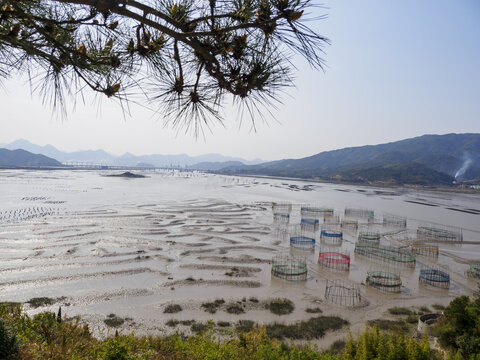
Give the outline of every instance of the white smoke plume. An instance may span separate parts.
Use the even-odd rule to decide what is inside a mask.
[[[458,169],[455,175],[455,180],[460,177],[464,175],[467,169],[469,168],[473,161],[469,154],[465,152],[464,151],[463,158],[464,162],[463,163],[459,170]]]

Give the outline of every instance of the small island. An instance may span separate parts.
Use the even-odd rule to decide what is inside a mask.
[[[146,178],[146,176],[144,175],[131,173],[131,172],[128,171],[120,174],[114,174],[106,175],[104,176],[111,177],[115,177],[132,178]]]

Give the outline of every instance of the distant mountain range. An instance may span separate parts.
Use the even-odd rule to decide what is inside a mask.
[[[449,134],[445,135],[427,135],[384,144],[354,147],[322,152],[312,156],[298,159],[287,159],[262,163],[258,160],[249,162],[242,159],[226,157],[218,154],[210,154],[192,157],[184,154],[176,155],[149,155],[137,156],[129,153],[116,157],[102,150],[93,150],[65,153],[50,145],[42,146],[35,145],[25,140],[19,140],[2,146],[8,149],[24,149],[12,151],[0,148],[0,166],[58,166],[67,162],[78,162],[111,165],[155,167],[186,166],[191,169],[227,174],[289,177],[353,183],[383,183],[387,185],[406,184],[439,185],[449,185],[455,182],[480,183],[480,134]]]
[[[4,148],[12,150],[21,149],[28,151],[35,154],[41,154],[55,159],[62,163],[73,162],[90,163],[106,165],[135,166],[154,167],[185,166],[195,168],[193,165],[200,163],[209,163],[216,164],[210,169],[201,169],[204,170],[218,170],[219,166],[217,163],[227,162],[225,165],[220,167],[230,166],[234,162],[239,162],[242,164],[257,164],[263,161],[259,159],[250,161],[245,159],[229,157],[218,154],[208,154],[197,156],[189,156],[185,154],[171,155],[162,155],[158,154],[137,156],[129,153],[118,156],[113,155],[103,150],[91,150],[71,152],[63,152],[51,145],[40,146],[23,139],[20,139],[7,144],[0,144],[0,148]]]
[[[384,144],[346,148],[338,150],[322,152],[312,156],[299,159],[286,159],[249,166],[230,166],[219,170],[220,173],[261,175],[305,178],[341,182],[367,183],[376,182],[382,182],[388,184],[450,184],[455,181],[459,182],[471,180],[480,176],[480,134],[449,134],[445,135],[427,135]]]
[[[235,167],[243,167],[245,164],[239,161],[226,161],[224,162],[201,162],[188,167],[190,168],[190,169],[202,171],[216,171],[220,170],[224,168]]]
[[[59,167],[63,165],[56,160],[43,155],[33,154],[27,151],[21,149],[13,150],[4,149],[0,148],[0,167]]]

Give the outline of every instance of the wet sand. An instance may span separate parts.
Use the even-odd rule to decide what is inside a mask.
[[[396,306],[415,307],[448,304],[454,297],[475,292],[479,283],[465,276],[468,264],[480,262],[480,228],[476,211],[462,212],[456,209],[480,209],[480,197],[475,195],[432,193],[410,190],[363,188],[316,183],[308,184],[282,180],[215,176],[196,173],[147,173],[148,178],[136,180],[103,177],[100,172],[47,172],[5,171],[0,173],[0,300],[25,302],[34,297],[44,296],[59,299],[55,305],[37,308],[24,307],[30,313],[47,310],[57,311],[59,305],[67,316],[81,315],[99,337],[114,333],[103,321],[110,312],[129,319],[118,330],[166,334],[176,330],[188,332],[189,327],[180,325],[173,329],[165,324],[169,319],[205,321],[210,319],[235,323],[242,319],[264,324],[281,321],[287,323],[310,318],[305,308],[320,307],[325,315],[338,315],[349,320],[352,332],[363,328],[365,321],[386,317],[388,308]],[[440,244],[440,256],[436,259],[417,256],[415,268],[400,267],[360,256],[353,253],[359,230],[345,230],[342,246],[329,246],[321,242],[318,230],[314,235],[318,243],[314,251],[308,252],[290,249],[289,238],[295,230],[283,233],[273,221],[271,202],[288,202],[292,204],[290,225],[300,224],[300,205],[307,204],[332,207],[341,220],[346,206],[375,209],[375,220],[367,226],[381,233],[381,245],[407,246],[409,237],[401,233],[415,230],[419,224],[441,223],[463,228],[464,244]],[[326,280],[336,279],[358,283],[367,304],[361,311],[329,304],[324,297]],[[290,253],[307,259],[309,277],[306,282],[291,282],[271,277],[271,258],[281,253]],[[386,294],[363,285],[368,270],[385,270],[399,273],[403,283],[401,294]],[[331,271],[317,264],[319,248],[350,253],[352,264],[349,272]],[[440,267],[451,274],[451,286],[448,291],[419,285],[418,276],[422,266]],[[213,314],[205,311],[201,304],[223,298],[226,304],[236,302],[245,303],[245,313],[236,315],[226,312],[224,307]],[[280,316],[272,314],[264,305],[271,298],[288,298],[296,305],[292,314]],[[407,230],[382,225],[381,215],[386,211],[409,218]],[[346,330],[339,330],[316,342],[323,347],[344,336]],[[164,308],[170,304],[179,304],[184,310],[175,314],[164,314]],[[359,229],[367,225],[367,219],[359,218]]]

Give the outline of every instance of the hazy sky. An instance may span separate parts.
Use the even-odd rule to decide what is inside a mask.
[[[51,144],[65,151],[101,148],[116,154],[128,152],[140,155],[152,153],[197,155],[208,153],[218,153],[250,159],[259,158],[267,160],[304,157],[323,151],[352,146],[381,143],[426,134],[443,134],[453,132],[480,132],[480,0],[405,0],[401,1],[371,0],[358,1],[346,0],[330,0],[323,3],[328,8],[318,13],[328,14],[328,18],[311,24],[318,32],[330,38],[332,44],[325,48],[326,72],[312,70],[302,58],[296,58],[297,72],[296,87],[289,90],[275,116],[278,122],[258,123],[256,132],[252,132],[250,124],[246,120],[240,128],[234,113],[229,110],[225,128],[216,125],[204,139],[195,140],[192,136],[165,127],[161,119],[140,108],[134,108],[132,116],[124,120],[121,109],[114,103],[103,99],[101,107],[88,98],[86,107],[79,104],[64,122],[54,117],[49,106],[44,106],[37,95],[31,96],[29,84],[19,78],[6,81],[0,91],[1,118],[0,125],[0,144],[23,138],[40,145]]]

